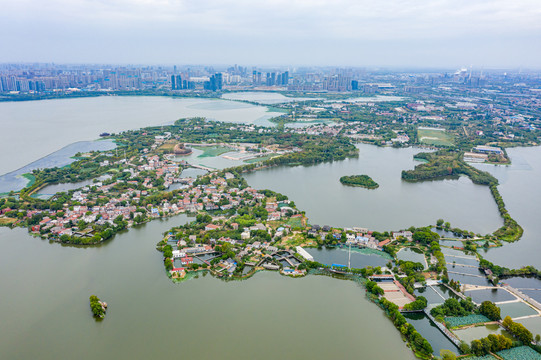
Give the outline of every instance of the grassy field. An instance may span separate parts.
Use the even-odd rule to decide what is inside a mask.
[[[276,155],[272,154],[271,155],[267,155],[250,159],[244,161],[244,163],[254,163],[264,161],[269,159]]]
[[[419,142],[425,144],[435,146],[444,146],[449,147],[454,145],[454,139],[453,135],[448,133],[444,130],[427,129],[419,128],[418,131],[418,136]]]
[[[286,224],[291,226],[293,228],[298,228],[303,227],[301,218],[299,217],[295,217],[297,218],[290,218],[287,222]]]
[[[9,218],[0,218],[0,226],[7,226],[12,224],[17,221],[17,219]]]
[[[218,146],[214,146],[210,147],[202,146],[200,147],[198,146],[193,148],[203,151],[203,153],[198,156],[199,158],[210,157],[216,157],[228,152],[233,151],[232,149],[228,147]]]

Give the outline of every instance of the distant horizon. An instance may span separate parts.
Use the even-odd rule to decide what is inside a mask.
[[[255,64],[251,63],[247,64],[239,63],[173,63],[133,63],[127,62],[123,63],[109,62],[97,63],[99,62],[69,62],[15,61],[0,62],[0,67],[9,65],[26,66],[62,66],[67,67],[71,66],[108,67],[175,67],[187,68],[192,67],[201,68],[205,67],[228,68],[236,65],[240,67],[251,68],[270,69],[285,70],[293,68],[298,69],[319,69],[323,70],[344,69],[372,71],[384,71],[386,70],[399,72],[402,71],[406,72],[411,71],[418,72],[427,71],[431,72],[454,71],[461,69],[465,69],[475,71],[511,71],[515,72],[532,71],[541,71],[541,64],[537,67],[525,67],[521,66],[509,67],[487,66],[468,66],[464,65],[450,66],[403,66],[397,65],[391,66],[369,65],[332,65],[288,64]]]
[[[290,62],[290,66],[324,66],[331,63],[335,66],[442,68],[476,67],[505,69],[541,67],[541,8],[537,0],[447,0],[429,1],[389,0],[384,2],[372,0],[272,0],[257,2],[246,0],[47,0],[0,0],[0,22],[11,34],[0,38],[0,62],[7,63],[21,62],[122,64],[133,63],[151,64],[180,62],[186,64],[236,63],[276,65]]]

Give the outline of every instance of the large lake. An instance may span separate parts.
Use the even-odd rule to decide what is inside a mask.
[[[401,171],[413,168],[418,162],[413,159],[413,155],[423,150],[414,148],[399,149],[387,147],[383,148],[365,144],[359,144],[359,158],[307,167],[301,166],[272,168],[252,173],[245,176],[250,185],[259,189],[270,189],[283,193],[293,200],[299,209],[305,210],[311,224],[347,227],[358,226],[380,231],[389,230],[398,230],[414,226],[425,226],[436,223],[437,219],[443,218],[454,226],[479,232],[483,234],[492,232],[503,224],[488,187],[473,184],[468,178],[462,177],[457,180],[449,180],[414,183],[403,182],[401,178]],[[338,181],[342,175],[366,174],[373,178],[380,186],[374,190],[344,186]]]
[[[0,228],[0,278],[1,296],[0,359],[101,358],[105,359],[171,357],[243,359],[303,358],[326,359],[333,357],[354,358],[413,359],[393,325],[376,306],[367,300],[362,289],[354,283],[321,276],[291,279],[266,271],[247,281],[226,283],[208,276],[176,285],[167,278],[155,245],[165,230],[188,220],[184,215],[125,232],[100,247],[86,248],[66,247],[33,238],[23,229]],[[308,167],[280,167],[249,174],[245,177],[255,188],[268,188],[288,195],[314,224],[340,226],[362,226],[377,230],[391,230],[432,224],[441,217],[455,226],[483,233],[493,232],[502,222],[488,188],[472,184],[468,178],[420,183],[405,183],[400,178],[400,171],[415,167],[413,156],[419,149],[398,149],[359,145],[360,158]],[[4,130],[0,135],[0,174],[14,170],[76,141],[94,140],[102,131],[113,132],[153,125],[168,124],[181,117],[204,116],[224,121],[270,125],[268,118],[275,115],[263,107],[223,100],[162,98],[158,97],[103,97],[96,98],[10,103],[0,103],[0,121]],[[533,264],[541,268],[538,213],[541,196],[541,151],[540,147],[509,149],[513,164],[507,167],[480,166],[498,176],[502,195],[511,214],[525,229],[524,238],[515,244],[489,251],[486,255],[490,260],[511,267]],[[365,173],[381,184],[377,190],[344,187],[339,182],[340,176]],[[95,323],[90,314],[87,297],[94,293],[109,303],[110,310],[105,321]]]
[[[160,255],[154,248],[163,231],[188,220],[184,215],[164,221],[154,221],[138,229],[132,229],[100,247],[88,248],[65,247],[30,237],[24,229],[0,228],[0,286],[2,293],[0,340],[0,359],[153,359],[176,358],[209,359],[276,359],[305,358],[326,360],[331,358],[414,359],[391,322],[376,305],[368,301],[362,288],[355,283],[324,276],[310,276],[300,279],[285,278],[275,273],[263,272],[246,281],[225,282],[206,276],[179,284],[172,283],[165,274]],[[90,313],[88,296],[96,294],[110,305],[105,321],[96,322]]]
[[[0,124],[2,128],[0,135],[0,154],[4,154],[0,163],[0,175],[13,171],[77,141],[95,140],[103,132],[112,133],[149,126],[170,124],[180,118],[201,116],[220,121],[253,124],[264,126],[274,126],[267,120],[282,113],[270,112],[266,107],[231,101],[212,99],[183,99],[163,97],[128,97],[104,96],[95,98],[63,99],[21,102],[0,102]]]
[[[507,267],[518,268],[527,265],[533,265],[541,270],[541,223],[540,219],[541,203],[541,147],[518,148],[506,149],[513,163],[508,166],[476,165],[481,169],[492,173],[500,181],[499,189],[510,215],[525,229],[522,239],[512,244],[507,244],[503,247],[489,250],[484,256],[490,261]]]

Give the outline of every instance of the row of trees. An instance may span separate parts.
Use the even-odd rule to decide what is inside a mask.
[[[416,159],[424,160],[427,162],[418,165],[412,170],[402,171],[402,178],[407,181],[421,181],[430,180],[448,177],[457,177],[461,175],[467,175],[475,184],[485,185],[489,186],[498,184],[497,179],[487,172],[476,169],[463,161],[462,157],[463,153],[459,151],[449,150],[440,150],[432,153],[422,153],[415,155]]]
[[[383,296],[379,301],[380,305],[384,308],[396,327],[408,340],[413,350],[422,354],[425,356],[431,356],[433,351],[432,347],[428,341],[420,334],[418,333],[413,325],[407,322],[406,318],[401,314],[397,305],[389,301]]]
[[[519,323],[513,321],[510,316],[506,316],[502,323],[503,326],[512,334],[521,341],[524,345],[530,345],[533,341],[533,336],[531,332],[523,325]]]
[[[435,317],[444,317],[465,316],[469,315],[475,312],[476,308],[475,304],[469,298],[466,300],[462,299],[460,301],[454,298],[447,298],[444,303],[431,309],[430,314]]]
[[[507,349],[513,347],[513,341],[509,338],[504,335],[491,334],[487,337],[478,339],[472,341],[470,347],[470,353],[477,356],[482,356],[487,354],[491,352],[495,352]]]
[[[366,289],[371,293],[377,296],[383,295],[384,294],[384,290],[380,287],[378,286],[376,282],[372,281],[368,281],[365,286],[366,286]]]
[[[517,240],[521,237],[523,233],[523,229],[509,214],[505,206],[505,204],[495,184],[490,186],[491,193],[493,197],[497,204],[500,214],[504,220],[504,225],[495,231],[494,234],[497,237],[502,240],[512,242]]]
[[[413,311],[417,311],[425,309],[427,306],[427,300],[426,298],[422,296],[418,296],[414,302],[404,305],[404,310]]]

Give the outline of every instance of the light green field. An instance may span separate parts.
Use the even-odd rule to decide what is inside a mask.
[[[203,153],[198,156],[199,158],[210,157],[216,157],[228,152],[232,151],[232,149],[228,147],[216,146],[194,146],[194,148],[203,151]]]
[[[264,161],[269,159],[275,156],[274,154],[270,154],[272,155],[267,155],[250,159],[246,160],[243,161],[246,163],[254,163]]]
[[[291,218],[285,223],[291,226],[293,228],[297,228],[302,227],[302,222],[301,218],[297,217],[295,218]]]
[[[438,146],[445,146],[449,147],[454,145],[454,139],[453,135],[448,133],[444,130],[422,129],[418,128],[418,138],[421,143],[429,145]]]

